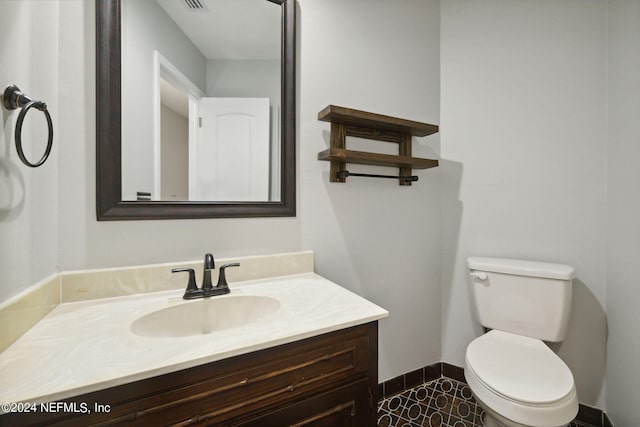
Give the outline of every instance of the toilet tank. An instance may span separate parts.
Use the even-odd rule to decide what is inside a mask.
[[[572,280],[575,275],[575,269],[567,265],[501,258],[470,257],[467,261],[471,276],[472,294],[480,324],[488,328],[500,330],[552,342],[562,341],[565,337],[571,308],[572,288]]]

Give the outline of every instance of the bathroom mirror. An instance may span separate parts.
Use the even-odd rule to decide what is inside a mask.
[[[96,0],[96,111],[96,156],[97,220],[163,219],[191,218],[295,216],[295,0]],[[234,40],[223,47],[231,56],[214,59],[203,57],[208,69],[199,72],[206,78],[193,77],[183,57],[169,54],[161,46],[136,56],[138,42],[130,40],[141,27],[127,13],[142,6],[142,1],[169,20],[173,6],[200,5],[211,15],[223,16],[234,25],[241,27],[251,21],[250,14],[262,16],[261,22],[269,23],[262,9],[265,4],[276,10],[276,16],[269,21],[280,27],[270,49],[276,51],[279,70],[264,71],[262,59],[273,61],[274,55],[263,45],[253,51],[264,53],[265,58],[248,58],[228,47],[239,44]],[[254,155],[260,150],[240,144],[243,136],[258,134],[254,129],[246,126],[258,120],[252,117],[248,120],[246,110],[217,126],[211,133],[227,135],[227,148],[203,149],[203,137],[177,154],[160,148],[158,135],[166,132],[162,118],[166,107],[182,115],[190,133],[195,134],[207,127],[208,119],[198,108],[207,108],[209,101],[231,101],[232,107],[224,107],[222,117],[231,109],[252,108],[262,114],[263,147],[261,157]],[[225,73],[236,75],[276,75],[275,85],[270,86],[272,94],[229,91],[233,85],[242,89],[257,85],[251,82],[220,84]],[[239,19],[236,12],[214,8],[224,4],[245,7],[242,22],[235,25],[232,20]],[[233,59],[251,59],[250,73],[242,73]],[[152,74],[131,78],[131,68],[142,68],[140,60]],[[153,89],[150,96],[137,95],[137,88],[148,83]],[[147,121],[136,118],[144,110],[152,119]],[[179,22],[175,22],[189,32],[192,25]],[[227,176],[219,175],[217,169],[227,169]],[[175,97],[176,87],[187,91]],[[232,154],[220,160],[215,159],[221,153]],[[237,122],[243,126],[231,130],[231,124]],[[143,139],[147,145],[143,151],[138,146]],[[240,152],[253,153],[253,157],[241,156]],[[156,37],[168,38],[169,30]],[[130,179],[138,173],[143,179]],[[165,170],[166,161],[174,162]],[[222,44],[224,36],[215,36]],[[253,192],[242,191],[250,186]],[[147,20],[151,12],[144,11]]]

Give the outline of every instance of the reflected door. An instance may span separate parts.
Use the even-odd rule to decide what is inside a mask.
[[[199,112],[200,122],[198,143],[190,162],[197,167],[190,169],[190,200],[235,201],[269,201],[270,176],[269,165],[269,98],[208,98],[200,99]]]

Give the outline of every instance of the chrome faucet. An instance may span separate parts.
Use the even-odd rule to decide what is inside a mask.
[[[171,269],[172,273],[181,272],[187,272],[189,275],[187,287],[182,299],[194,299],[208,297],[230,293],[226,278],[225,271],[227,267],[236,267],[241,265],[238,263],[226,264],[220,267],[218,282],[215,288],[212,284],[211,275],[211,270],[215,269],[215,264],[213,255],[209,253],[205,254],[204,262],[202,288],[198,288],[195,277],[195,271],[191,268],[177,268]]]

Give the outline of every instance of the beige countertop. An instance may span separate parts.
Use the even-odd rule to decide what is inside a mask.
[[[145,337],[134,334],[130,326],[136,319],[158,310],[183,304],[195,304],[202,300],[186,301],[182,299],[183,290],[174,290],[61,304],[0,355],[0,402],[33,402],[54,401],[179,370],[377,320],[389,316],[387,311],[313,272],[293,275],[231,283],[231,294],[211,298],[216,300],[245,295],[263,296],[276,299],[280,305],[276,312],[252,324],[214,331],[206,334],[182,337]]]

